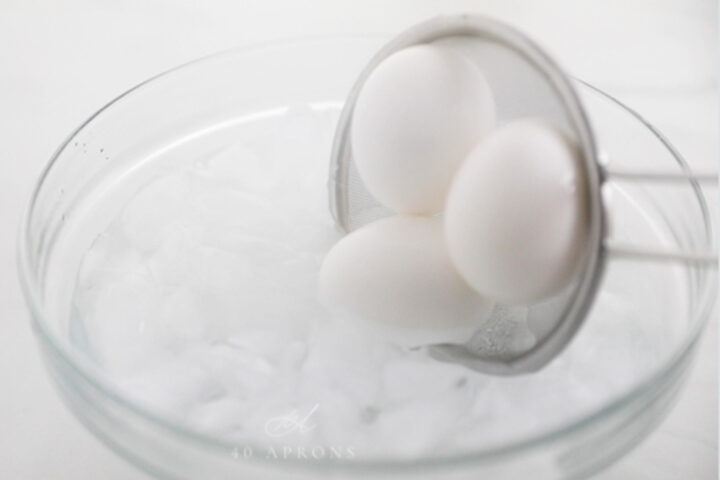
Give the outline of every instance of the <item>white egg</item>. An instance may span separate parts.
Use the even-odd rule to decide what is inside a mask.
[[[359,174],[369,192],[381,203],[398,213],[413,214],[432,214],[442,211],[448,188],[457,169],[467,154],[495,122],[495,107],[490,87],[479,69],[463,56],[445,47],[429,45],[418,45],[396,52],[378,65],[371,73],[362,87],[354,107],[351,128],[352,154]]]
[[[553,295],[570,283],[584,258],[589,234],[589,212],[588,191],[580,150],[565,134],[545,120],[527,119],[511,123],[491,133],[472,151],[454,179],[448,197],[445,214],[445,232],[449,253],[458,271],[475,290],[499,302],[509,304],[530,303]]]
[[[351,233],[339,241],[327,255],[321,269],[319,283],[320,301],[333,312],[376,325],[385,336],[405,347],[447,342],[460,343],[467,341],[489,316],[492,305],[471,289],[455,270],[448,256],[443,237],[441,220],[434,218],[395,216],[376,221]]]

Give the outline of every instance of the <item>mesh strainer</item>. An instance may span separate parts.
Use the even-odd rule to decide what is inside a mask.
[[[392,213],[373,198],[363,184],[354,164],[349,132],[355,101],[363,84],[375,67],[394,52],[413,45],[431,43],[454,49],[479,66],[493,90],[498,126],[523,117],[542,117],[552,121],[574,137],[583,157],[583,171],[588,183],[590,219],[589,252],[572,283],[553,297],[536,304],[524,306],[496,306],[489,320],[484,322],[472,339],[465,345],[432,345],[427,347],[435,358],[464,364],[473,369],[492,374],[511,375],[535,371],[550,361],[566,346],[580,327],[593,301],[601,281],[605,255],[620,255],[697,262],[717,262],[714,253],[655,251],[640,247],[613,245],[607,237],[606,216],[602,194],[602,183],[612,177],[633,181],[683,181],[690,185],[700,181],[716,181],[716,175],[671,174],[640,172],[612,172],[603,168],[589,120],[571,79],[540,47],[514,28],[482,16],[458,15],[435,18],[415,26],[395,37],[372,58],[350,92],[338,124],[331,157],[330,180],[330,210],[338,225],[348,232]],[[522,335],[529,330],[533,338],[529,341]]]

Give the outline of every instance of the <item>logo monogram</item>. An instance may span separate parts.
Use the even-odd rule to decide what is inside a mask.
[[[310,423],[310,419],[319,407],[319,404],[315,404],[303,418],[296,409],[287,414],[269,419],[265,424],[265,431],[267,435],[276,438],[286,436],[295,432],[304,434],[313,430],[317,425]]]

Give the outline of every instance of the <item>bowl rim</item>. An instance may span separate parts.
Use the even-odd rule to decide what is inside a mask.
[[[242,446],[256,447],[248,443],[239,444],[204,433],[149,410],[125,396],[106,376],[99,374],[52,331],[39,293],[40,283],[34,272],[34,256],[29,247],[34,209],[46,180],[60,156],[79,134],[98,117],[122,100],[157,80],[183,70],[227,57],[261,52],[269,49],[304,46],[331,41],[385,41],[390,35],[370,34],[334,34],[283,38],[271,41],[254,43],[209,54],[181,64],[152,76],[120,94],[96,111],[69,134],[52,155],[37,179],[19,225],[16,250],[19,281],[30,314],[33,331],[40,341],[47,346],[81,379],[108,399],[129,413],[199,447],[208,448],[227,454]],[[521,439],[461,453],[421,458],[333,460],[287,458],[280,462],[264,459],[260,456],[238,459],[238,467],[246,462],[271,468],[296,468],[328,471],[347,470],[364,470],[368,472],[385,473],[391,471],[409,473],[413,471],[488,463],[555,442],[588,428],[654,390],[675,366],[691,353],[706,325],[715,302],[717,275],[709,267],[702,271],[707,275],[698,295],[698,307],[692,320],[692,327],[670,355],[657,365],[652,372],[632,387],[606,404],[597,407],[582,417]],[[582,80],[574,78],[579,84],[614,104],[641,123],[668,151],[681,169],[689,171],[690,167],[682,156],[660,131],[638,113],[611,95]],[[709,249],[715,247],[710,216],[702,189],[696,181],[690,183],[702,214],[706,237],[704,241]]]

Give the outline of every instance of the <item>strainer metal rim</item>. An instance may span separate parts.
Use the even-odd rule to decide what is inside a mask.
[[[601,190],[603,180],[592,126],[572,80],[558,64],[536,43],[517,29],[499,21],[480,15],[463,14],[436,17],[416,25],[399,34],[378,51],[360,74],[349,94],[338,123],[331,153],[329,180],[329,196],[330,210],[337,224],[345,231],[350,230],[348,195],[347,191],[352,152],[350,131],[354,104],[365,81],[378,64],[395,52],[413,45],[427,43],[448,37],[469,36],[498,43],[509,48],[527,60],[548,82],[555,91],[575,132],[582,153],[589,194],[589,241],[586,258],[577,275],[579,280],[564,308],[562,316],[549,333],[532,348],[509,359],[486,359],[475,356],[466,349],[454,349],[452,354],[435,349],[433,353],[438,359],[450,361],[464,359],[463,363],[482,372],[499,375],[514,375],[536,371],[557,356],[570,342],[581,327],[598,291],[604,268],[605,252],[603,246],[606,230]]]

